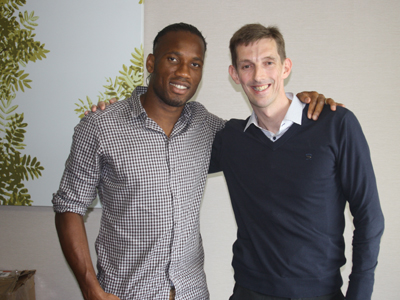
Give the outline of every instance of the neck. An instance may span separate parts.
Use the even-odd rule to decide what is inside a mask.
[[[288,99],[284,93],[280,98],[275,100],[273,104],[266,107],[261,107],[263,108],[253,106],[253,109],[257,117],[259,126],[275,134],[280,131],[279,130],[282,122],[288,110],[291,103],[291,100]]]
[[[169,138],[171,134],[175,124],[178,120],[183,110],[184,106],[176,107],[170,106],[166,104],[161,100],[157,97],[155,97],[149,90],[144,94],[142,94],[140,98],[142,105],[146,112],[148,117],[155,121]]]

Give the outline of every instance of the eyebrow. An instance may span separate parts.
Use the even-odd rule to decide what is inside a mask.
[[[279,59],[277,57],[273,56],[267,56],[262,59],[264,61],[265,60],[269,60],[276,61]]]
[[[267,56],[261,59],[264,61],[265,60],[270,60],[277,61],[277,58],[273,56]]]
[[[261,58],[261,62],[262,61],[268,60],[277,61],[277,58],[272,56],[268,56]],[[238,63],[253,63],[253,61],[249,59],[245,59],[243,60],[239,60]]]

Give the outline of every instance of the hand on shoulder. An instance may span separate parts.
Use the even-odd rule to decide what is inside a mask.
[[[115,103],[118,101],[116,98],[112,98],[108,101],[110,102],[101,101],[96,104],[98,105],[92,105],[91,109],[89,112],[89,110],[84,112],[85,116],[89,114],[91,112],[94,112],[98,110],[96,109],[104,110],[106,107]]]

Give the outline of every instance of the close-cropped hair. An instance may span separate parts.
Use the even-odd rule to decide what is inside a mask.
[[[232,65],[237,69],[237,54],[236,50],[238,46],[243,45],[247,46],[252,43],[256,42],[262,39],[267,38],[275,40],[277,46],[277,50],[280,57],[282,63],[286,59],[285,46],[284,38],[277,27],[273,26],[266,27],[257,23],[245,25],[235,32],[230,40],[230,44],[229,46],[231,55]]]
[[[206,46],[207,44],[205,39],[201,32],[194,26],[186,23],[175,23],[167,26],[160,31],[158,33],[153,42],[153,54],[159,42],[160,38],[169,32],[177,32],[182,31],[189,32],[198,36],[201,38],[204,44],[204,49],[206,52]]]

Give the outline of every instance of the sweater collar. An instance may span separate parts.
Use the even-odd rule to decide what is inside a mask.
[[[299,125],[303,124],[302,123],[302,116],[303,110],[306,104],[302,103],[298,98],[297,96],[292,93],[288,92],[289,93],[285,93],[288,99],[292,100],[292,101],[286,114],[282,122],[282,123],[287,122],[295,123]],[[244,131],[246,131],[248,127],[252,124],[256,125],[255,126],[260,128],[257,117],[254,111],[253,111],[245,127]]]

